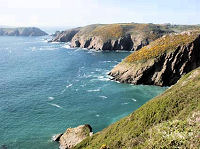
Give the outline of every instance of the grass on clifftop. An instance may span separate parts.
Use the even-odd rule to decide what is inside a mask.
[[[141,38],[144,39],[149,39],[149,41],[153,41],[165,34],[175,32],[173,31],[179,32],[184,30],[193,29],[200,29],[200,27],[198,26],[192,25],[188,26],[184,25],[166,25],[154,24],[148,23],[150,24],[131,23],[119,23],[117,24],[95,24],[86,26],[81,28],[81,29],[78,34],[77,32],[77,37],[83,36],[86,37],[90,38],[95,36],[99,36],[105,42],[109,40],[116,39],[114,40],[118,39],[123,36],[129,34],[133,37],[133,39]]]
[[[200,67],[184,76],[173,86],[161,95],[151,100],[130,115],[122,119],[106,128],[102,131],[92,136],[87,138],[75,147],[77,149],[99,149],[103,146],[104,148],[117,149],[147,148],[192,148],[196,149],[200,148],[200,131],[199,133],[200,127]]]
[[[129,63],[141,61],[142,62],[152,58],[154,58],[161,55],[162,54],[171,51],[176,50],[178,46],[187,45],[187,44],[192,42],[193,41],[200,35],[200,31],[192,31],[190,32],[185,32],[178,34],[172,34],[166,35],[150,43],[150,45],[144,47],[138,51],[135,52],[130,55],[126,58],[125,58],[124,62],[128,62]]]

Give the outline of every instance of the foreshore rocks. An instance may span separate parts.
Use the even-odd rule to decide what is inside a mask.
[[[92,136],[93,132],[92,131],[92,127],[90,125],[86,124],[85,125],[81,125],[75,128],[68,128],[65,133],[56,135],[52,137],[52,140],[60,143],[60,144],[59,148],[62,149],[68,149],[72,148],[78,144],[79,143],[86,138],[90,136]]]
[[[48,35],[47,33],[38,28],[34,27],[21,27],[17,28],[0,28],[0,36],[43,36]]]
[[[126,58],[119,64],[113,68],[109,74],[114,78],[112,79],[122,83],[139,84],[151,85],[166,86],[170,86],[176,83],[180,78],[183,75],[200,66],[200,31],[190,31],[177,34],[173,34],[167,35],[153,42],[149,45],[145,47],[140,50],[133,53]]]

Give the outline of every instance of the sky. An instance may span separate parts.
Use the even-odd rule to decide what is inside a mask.
[[[0,25],[15,26],[41,26],[45,27],[62,26],[84,26],[89,24],[108,23],[127,23],[131,22],[142,23],[154,23],[189,24],[200,24],[200,0],[0,0]]]

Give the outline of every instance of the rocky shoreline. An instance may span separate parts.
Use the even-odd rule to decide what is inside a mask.
[[[147,45],[153,41],[163,36],[164,35],[171,33],[180,32],[184,30],[199,28],[200,28],[199,26],[180,26],[152,24],[125,23],[120,23],[122,24],[99,24],[89,25],[84,27],[80,27],[56,33],[56,37],[49,41],[52,42],[71,42],[71,47],[75,48],[77,47],[82,48],[93,49],[102,51],[103,50],[113,50],[136,51]]]
[[[109,75],[111,75],[115,81],[118,81],[122,83],[139,84],[151,85],[166,86],[170,86],[176,83],[181,77],[183,75],[200,66],[200,35],[198,31],[197,32],[193,31],[185,32],[178,34],[173,34],[167,35],[151,43],[149,46],[145,47],[139,51],[133,53],[112,69]],[[148,55],[154,55],[156,50],[155,48],[159,48],[161,46],[162,50],[164,49],[168,49],[168,51],[164,51],[153,56],[145,59],[145,53],[148,53]],[[183,37],[184,43],[180,40],[178,40]],[[172,46],[172,42],[174,47],[169,47]],[[167,44],[165,48],[164,44]],[[139,56],[142,59],[138,59]],[[177,42],[176,45],[174,43]]]
[[[128,116],[111,125],[103,130],[93,135],[91,125],[82,125],[75,128],[68,128],[65,133],[56,135],[52,140],[59,142],[61,149],[75,148],[76,149],[88,149],[92,148],[103,149],[114,149],[118,148],[122,149],[129,148],[157,148],[162,146],[165,148],[172,148],[176,147],[187,148],[195,148],[199,147],[199,134],[196,133],[199,127],[200,114],[200,110],[198,106],[200,101],[199,93],[200,81],[200,30],[194,30],[178,33],[173,33],[165,35],[158,39],[152,42],[148,45],[133,53],[127,57],[110,71],[109,75],[113,77],[113,80],[123,83],[139,84],[163,86],[171,86],[168,90],[159,96],[152,99],[137,110]],[[106,45],[102,44],[98,45],[101,39],[93,37],[86,41],[75,35],[74,37],[70,36],[67,40],[71,39],[74,47],[80,47],[84,44],[83,48],[94,48],[94,46],[99,50],[105,49],[100,46],[104,45],[106,49],[114,46],[129,47],[130,45],[125,42],[132,37],[127,35],[126,40],[121,38],[107,42]],[[189,129],[193,132],[190,138],[189,135],[188,129]],[[166,138],[165,133],[169,136],[173,135],[174,136]],[[183,133],[188,135],[181,136]]]

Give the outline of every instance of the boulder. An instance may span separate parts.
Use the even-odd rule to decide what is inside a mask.
[[[62,149],[68,149],[72,148],[78,144],[79,143],[86,138],[90,136],[92,136],[93,132],[92,131],[92,127],[90,125],[86,124],[85,125],[81,125],[75,128],[68,128],[65,133],[56,135],[52,138],[53,140],[58,142],[58,140],[60,144],[59,148]]]

